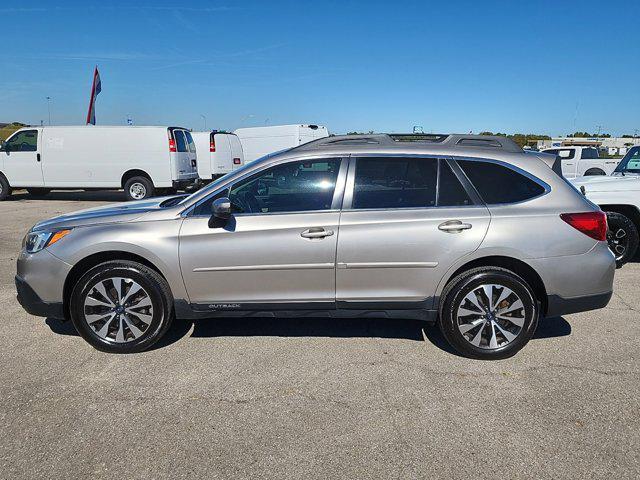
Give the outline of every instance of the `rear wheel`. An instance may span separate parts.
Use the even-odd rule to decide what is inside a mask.
[[[7,199],[11,194],[12,190],[8,182],[5,177],[1,174],[0,175],[0,201]]]
[[[28,188],[27,190],[31,196],[38,197],[40,197],[48,195],[51,191],[51,189],[43,188]]]
[[[137,262],[125,261],[109,261],[94,267],[79,280],[73,290],[70,301],[70,310],[72,322],[79,333],[86,341],[99,350],[112,353],[132,353],[146,350],[159,340],[170,326],[173,316],[173,300],[167,283],[157,272]]]
[[[638,231],[633,221],[623,214],[615,212],[605,212],[607,216],[608,229],[607,236],[607,240],[609,247],[616,259],[616,267],[620,268],[634,257],[640,240]]]
[[[125,193],[128,200],[142,200],[154,196],[154,186],[150,179],[138,176],[137,177],[133,177],[126,181],[124,187]]]
[[[480,267],[460,274],[445,288],[439,322],[441,331],[450,344],[461,354],[471,358],[491,360],[508,358],[516,353],[527,344],[533,335],[537,326],[539,312],[533,291],[526,281],[509,270],[497,267]]]

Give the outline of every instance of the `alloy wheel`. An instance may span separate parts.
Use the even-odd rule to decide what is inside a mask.
[[[100,280],[89,290],[84,302],[83,309],[85,321],[96,335],[102,339],[117,343],[125,343],[137,340],[148,330],[153,318],[153,306],[148,292],[139,284],[130,278],[116,277]]]
[[[521,298],[512,290],[504,285],[496,284],[482,284],[470,291],[462,300],[458,306],[456,314],[458,329],[467,342],[476,347],[491,350],[503,347],[516,339],[522,331],[525,321],[525,307]]]
[[[616,260],[620,260],[625,254],[628,248],[629,240],[626,230],[622,228],[616,228],[607,232],[607,240],[610,250],[614,253]]]

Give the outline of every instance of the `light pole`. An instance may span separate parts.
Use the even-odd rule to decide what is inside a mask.
[[[199,116],[201,116],[204,122],[204,131],[207,131],[206,120],[206,116],[202,114]]]
[[[48,114],[48,123],[50,127],[51,125],[51,114],[50,103],[51,97],[49,96],[46,97],[47,102]]]

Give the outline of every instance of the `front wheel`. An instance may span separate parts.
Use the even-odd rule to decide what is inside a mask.
[[[125,182],[124,188],[127,199],[131,201],[142,200],[154,196],[154,186],[151,180],[145,177],[133,177]]]
[[[526,281],[509,270],[497,267],[480,267],[460,274],[448,284],[443,293],[443,301],[439,321],[441,331],[450,344],[461,354],[471,358],[491,360],[508,358],[524,347],[532,337],[537,326],[539,312],[533,291]]]
[[[128,261],[110,261],[98,265],[90,270],[78,281],[73,290],[70,301],[70,310],[72,322],[80,335],[96,349],[111,353],[132,353],[146,350],[159,340],[169,328],[173,317],[173,302],[169,287],[163,277],[154,270],[136,262]]]
[[[616,262],[616,267],[620,268],[634,257],[640,240],[638,231],[633,221],[626,216],[616,212],[605,212],[607,216],[608,229],[607,236],[607,240],[609,248],[615,256]]]

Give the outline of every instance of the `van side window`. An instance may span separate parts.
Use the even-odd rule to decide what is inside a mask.
[[[174,130],[173,133],[175,139],[177,152],[188,152],[187,145],[184,134],[182,130]]]
[[[545,193],[545,188],[536,182],[508,167],[494,163],[483,161],[475,161],[459,160],[457,161],[486,204],[506,204],[524,201]]]
[[[440,164],[438,188],[438,194],[437,207],[449,207],[473,205],[474,203],[463,186],[458,179],[446,161],[442,160],[441,159]]]
[[[376,157],[363,157],[357,159],[352,206],[353,209],[415,208],[436,206],[436,193],[438,160],[430,158]]]
[[[282,164],[266,169],[246,179],[240,181],[231,187],[229,194],[233,210],[237,213],[279,213],[309,211],[319,211],[331,209],[341,159],[330,159],[295,161]]]
[[[5,149],[7,151],[11,151],[15,152],[19,151],[28,152],[33,152],[37,151],[37,130],[26,130],[16,134],[7,141]]]

